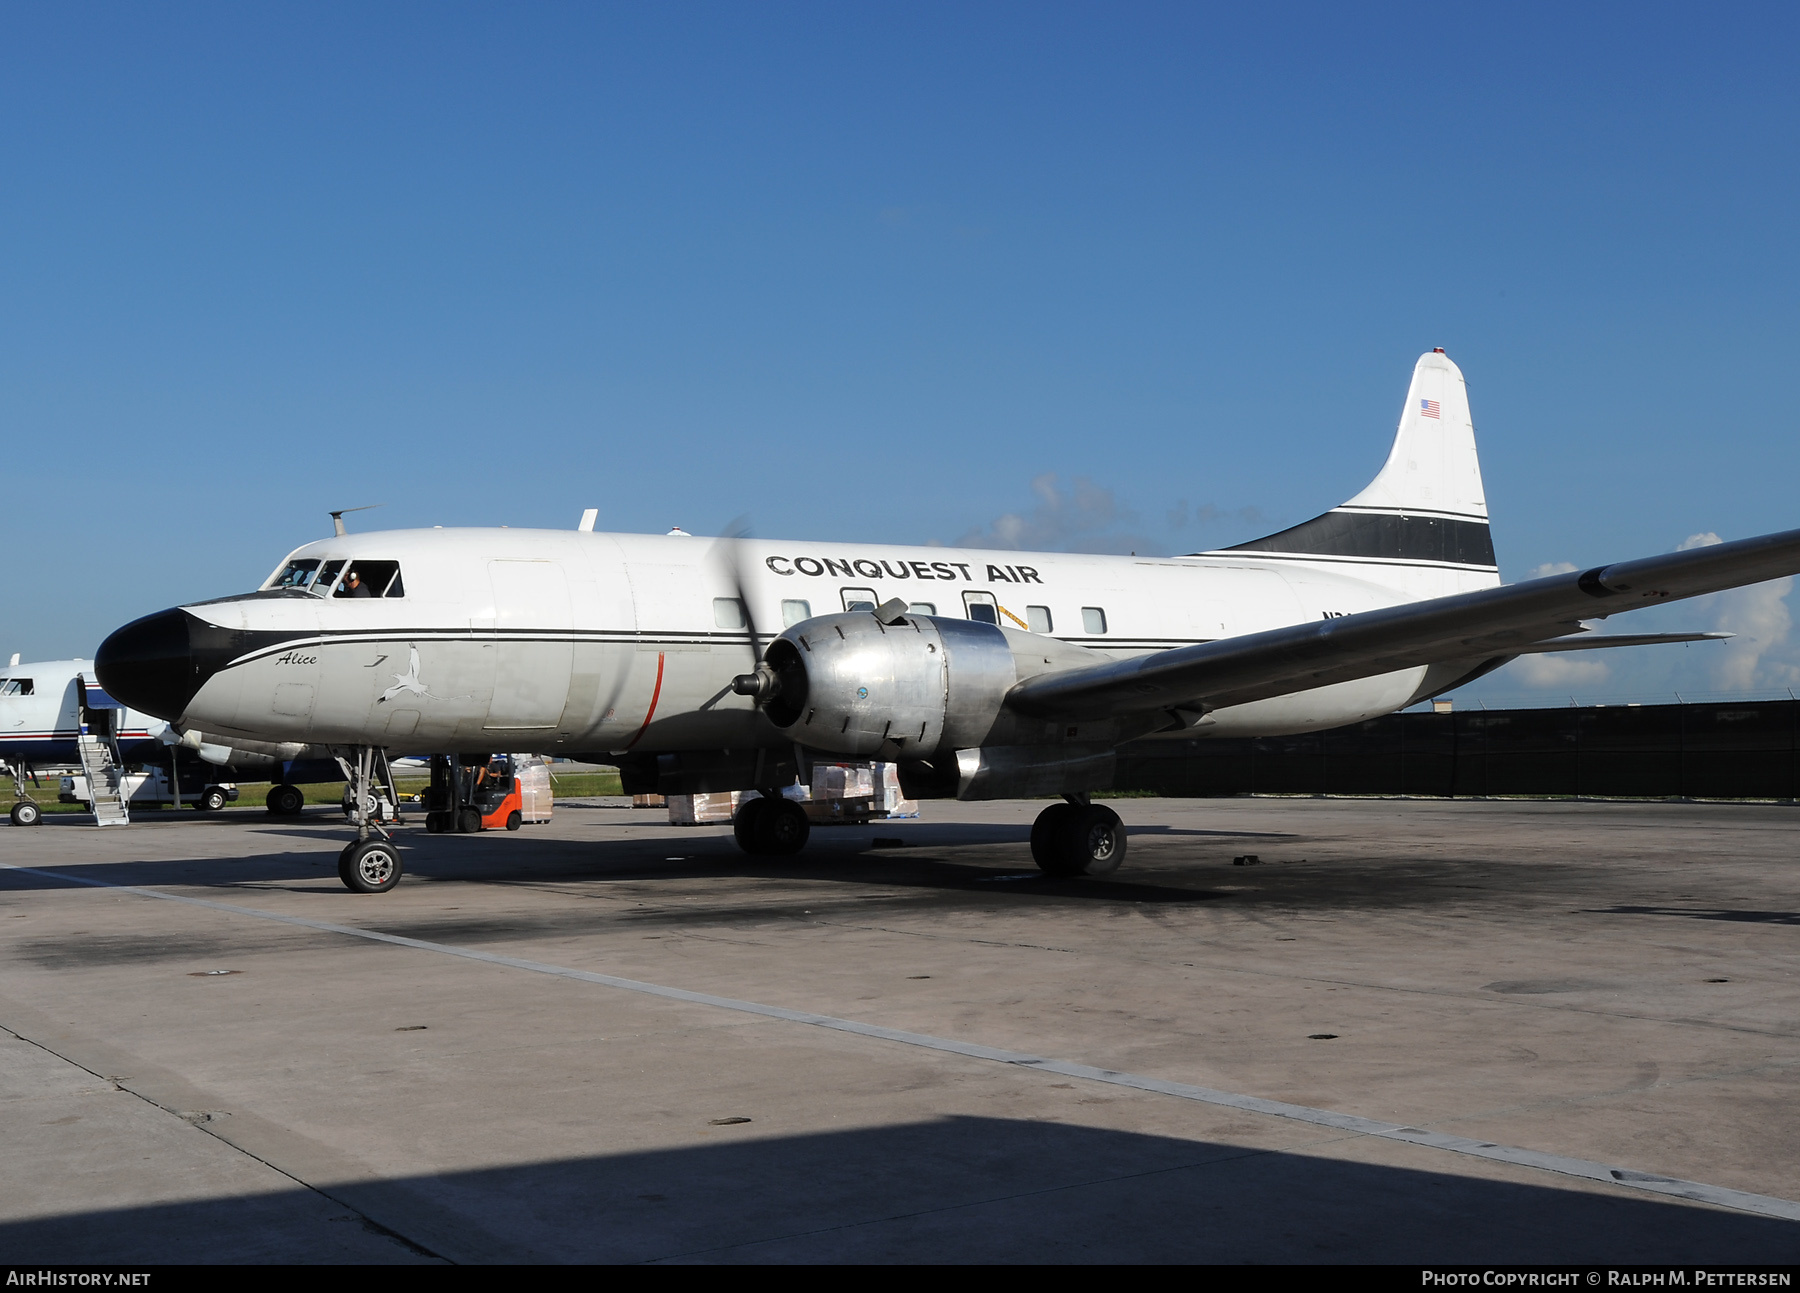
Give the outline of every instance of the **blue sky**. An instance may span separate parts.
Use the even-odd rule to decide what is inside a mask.
[[[1017,515],[1051,548],[1191,552],[1307,518],[1358,490],[1383,460],[1413,359],[1441,344],[1468,374],[1503,574],[1668,551],[1695,534],[1734,537],[1795,526],[1796,146],[1795,9],[1773,6],[1365,6],[1035,5],[11,6],[0,10],[0,415],[9,451],[0,651],[84,656],[116,624],[165,605],[250,587],[292,546],[327,532],[326,509],[382,502],[360,525],[570,525],[590,505],[609,529],[716,531],[744,514],[763,535],[955,542]],[[1485,695],[1780,689],[1800,678],[1783,588],[1658,614],[1671,623],[1755,622],[1757,642],[1501,671]]]

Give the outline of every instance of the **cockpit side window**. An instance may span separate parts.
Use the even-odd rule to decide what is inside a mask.
[[[8,678],[0,681],[0,696],[28,696],[33,694],[33,680],[28,678]]]
[[[398,562],[357,559],[348,564],[343,581],[335,593],[336,598],[376,598],[405,596]]]
[[[265,587],[269,589],[302,589],[307,587],[320,566],[320,559],[299,559],[288,562],[286,566],[266,583]]]

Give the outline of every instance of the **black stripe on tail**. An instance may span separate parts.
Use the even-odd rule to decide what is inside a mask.
[[[1487,521],[1441,516],[1335,510],[1284,531],[1223,550],[1428,561],[1491,568],[1497,565]]]

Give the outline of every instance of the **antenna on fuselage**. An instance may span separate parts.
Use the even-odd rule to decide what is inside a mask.
[[[364,510],[369,510],[385,505],[377,504],[331,511],[329,513],[333,523],[335,536],[343,536],[348,533],[342,519],[346,513]]]

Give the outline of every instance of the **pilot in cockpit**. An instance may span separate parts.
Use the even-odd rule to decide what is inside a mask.
[[[362,582],[359,571],[353,567],[347,577],[344,584],[337,593],[337,597],[360,597],[365,598],[373,596],[368,586]]]

